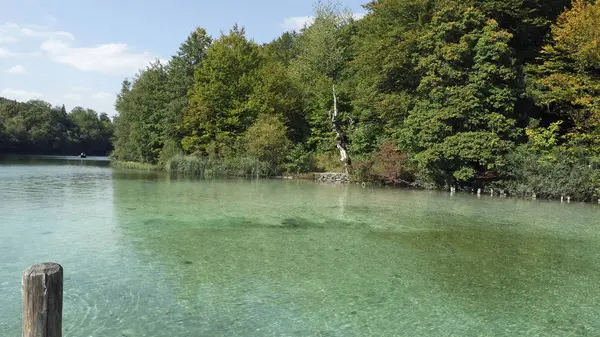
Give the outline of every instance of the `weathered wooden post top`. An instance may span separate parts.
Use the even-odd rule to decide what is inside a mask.
[[[22,297],[23,301],[22,334],[23,337],[62,337],[62,314],[63,292],[63,268],[59,264],[53,263],[40,263],[32,266],[25,270],[22,277]]]

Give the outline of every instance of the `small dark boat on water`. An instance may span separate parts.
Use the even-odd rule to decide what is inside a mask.
[[[87,157],[85,153],[82,152],[80,155],[80,158],[86,158]]]

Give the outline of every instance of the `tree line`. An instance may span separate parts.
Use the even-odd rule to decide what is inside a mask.
[[[111,140],[114,130],[112,122],[106,113],[99,114],[94,110],[75,107],[68,113],[64,106],[53,106],[49,103],[42,100],[31,100],[27,102],[19,102],[0,97],[0,153],[27,154],[74,155],[84,152],[89,155],[107,155],[113,150]]]
[[[228,32],[212,38],[202,27],[192,32],[166,65],[155,61],[133,78],[124,81],[116,102],[114,156],[117,160],[157,164],[181,168],[184,158],[214,162],[245,162],[269,172],[301,172],[343,169],[338,148],[341,137],[351,160],[351,173],[357,180],[424,187],[495,188],[514,195],[567,196],[584,200],[597,196],[600,179],[600,1],[580,0],[374,0],[364,5],[367,14],[360,20],[338,3],[317,1],[313,21],[298,32],[286,32],[269,43],[259,44],[248,38],[244,29],[236,25]],[[332,111],[338,118],[332,126]]]

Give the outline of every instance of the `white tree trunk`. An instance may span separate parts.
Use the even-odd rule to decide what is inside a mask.
[[[338,119],[339,117],[339,112],[337,108],[337,98],[335,88],[335,84],[333,87],[333,97],[334,101],[333,112],[330,112],[330,117],[333,130],[336,132],[336,145],[340,153],[341,160],[344,164],[345,173],[348,175],[349,173],[349,169],[351,165],[351,161],[347,151],[347,139],[345,134]]]

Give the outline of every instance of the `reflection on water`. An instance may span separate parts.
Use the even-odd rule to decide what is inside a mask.
[[[116,170],[98,166],[46,165],[0,166],[0,268],[8,272],[0,274],[0,336],[20,335],[20,273],[31,264],[54,259],[65,267],[65,336],[246,336],[251,335],[344,336],[424,335],[553,336],[596,335],[600,334],[597,276],[600,272],[600,236],[597,206],[465,196],[439,193],[324,185],[293,181],[200,181],[176,178],[166,174]]]

